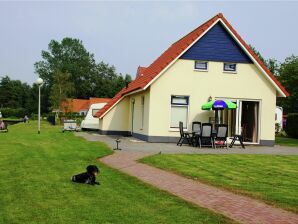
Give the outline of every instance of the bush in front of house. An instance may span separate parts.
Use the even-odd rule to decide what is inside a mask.
[[[288,113],[287,121],[286,125],[285,130],[288,136],[295,138],[298,138],[298,113],[290,113],[289,115]]]

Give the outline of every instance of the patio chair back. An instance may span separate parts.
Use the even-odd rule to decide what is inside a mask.
[[[202,126],[202,131],[201,136],[204,137],[211,137],[212,133],[212,124],[210,123],[203,123]]]
[[[193,132],[199,135],[201,134],[201,122],[192,122],[192,132]]]
[[[180,121],[179,124],[179,129],[181,138],[182,137],[184,136],[183,126],[183,122]]]
[[[228,125],[224,124],[218,124],[216,127],[216,138],[219,139],[226,139],[227,137],[228,129]]]
[[[189,145],[193,144],[192,143],[192,139],[190,133],[186,132],[184,132],[183,127],[183,122],[180,121],[179,124],[180,138],[177,143],[178,146],[183,146],[181,145],[186,143],[185,142]]]

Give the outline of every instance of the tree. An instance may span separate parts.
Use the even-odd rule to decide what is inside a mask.
[[[66,101],[67,98],[72,96],[72,95],[74,91],[74,85],[72,81],[70,80],[71,76],[71,74],[62,72],[59,70],[58,70],[54,73],[53,78],[53,83],[51,87],[50,96],[51,108],[54,109],[60,109],[60,104],[61,106],[62,101]]]
[[[17,111],[23,111],[28,114],[37,113],[38,93],[38,87],[35,83],[31,86],[26,83],[24,83],[19,80],[11,80],[8,76],[4,76],[0,81],[0,110],[4,108],[11,110],[16,112],[16,114],[12,116],[19,116],[20,113],[17,113]],[[41,106],[41,113],[48,113],[48,91],[46,87],[42,87],[41,95],[41,99],[42,103]]]
[[[266,61],[266,65],[267,67],[273,75],[278,76],[279,74],[280,64],[276,59],[270,58],[267,60]]]
[[[278,98],[277,103],[283,107],[285,113],[297,113],[298,111],[298,57],[293,55],[285,59],[285,63],[284,61],[280,66],[278,79],[290,94],[290,96],[286,98]]]
[[[276,59],[272,58],[270,58],[266,60],[261,54],[258,50],[251,45],[249,45],[250,47],[259,58],[269,70],[272,74],[276,76],[280,74],[278,72],[279,70],[280,64]]]
[[[51,40],[48,46],[48,51],[42,51],[42,56],[43,60],[35,63],[35,72],[45,80],[45,86],[51,88],[54,83],[53,76],[55,71],[59,71],[70,74],[70,79],[73,83],[75,88],[73,95],[76,98],[103,97],[113,97],[119,90],[125,86],[125,81],[131,80],[131,77],[126,79],[117,74],[115,67],[105,63],[104,62],[96,63],[93,55],[87,51],[80,40],[71,38],[65,38],[60,42],[55,40]]]
[[[82,98],[88,98],[92,94],[90,91],[92,88],[92,76],[94,72],[96,65],[93,54],[89,53],[85,48],[81,40],[70,38],[65,38],[60,42],[55,40],[51,40],[48,46],[48,51],[42,51],[42,56],[43,60],[35,63],[35,72],[39,74],[40,77],[44,79],[46,85],[52,86],[54,84],[54,80],[53,76],[55,71],[59,71],[70,74],[70,78],[73,82],[76,88],[74,93],[75,97]]]
[[[266,60],[264,58],[261,54],[256,48],[251,45],[248,46],[254,51],[254,52],[263,63],[267,66]]]
[[[31,89],[29,85],[27,83],[23,83],[19,80],[12,80],[7,76],[5,76],[1,79],[0,84],[0,106],[2,107],[15,108],[19,108],[24,107],[28,104],[28,100],[31,98],[27,95],[29,94]]]
[[[110,65],[103,62],[100,62],[96,67],[94,78],[93,77],[94,83],[94,95],[92,96],[99,97],[106,97],[110,98],[112,97],[124,87],[126,86],[126,81],[131,83],[131,76],[127,74],[124,78],[121,74],[118,75],[114,66],[110,66]]]

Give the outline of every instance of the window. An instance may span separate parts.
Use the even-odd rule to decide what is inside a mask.
[[[224,63],[223,71],[224,70],[226,72],[236,72],[236,63]]]
[[[142,96],[141,101],[141,105],[142,115],[141,120],[142,118],[141,123],[141,127],[143,130],[144,124],[144,111],[145,113],[144,108],[145,103],[144,105],[145,102],[143,101],[145,100],[144,96]]]
[[[208,69],[208,62],[199,61],[195,61],[195,70],[202,71],[207,71]]]
[[[95,117],[96,113],[101,109],[92,109],[92,116]]]
[[[171,96],[171,121],[170,128],[179,128],[179,122],[182,121],[185,129],[187,128],[188,118],[189,96]]]

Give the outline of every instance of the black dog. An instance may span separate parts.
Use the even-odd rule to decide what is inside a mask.
[[[96,176],[99,172],[99,169],[94,165],[90,165],[86,168],[87,172],[72,176],[71,179],[74,182],[80,183],[84,183],[94,185],[99,185],[98,181],[97,183],[96,180]]]

